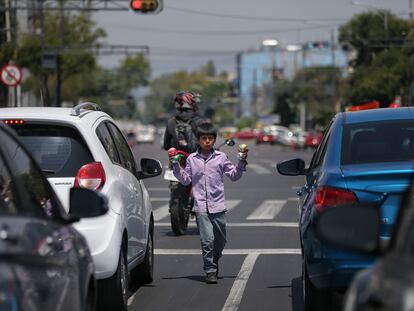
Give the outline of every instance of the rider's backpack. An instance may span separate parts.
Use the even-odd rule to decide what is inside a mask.
[[[176,118],[175,131],[178,146],[177,147],[178,149],[183,150],[189,152],[194,152],[197,148],[197,141],[192,122],[192,119],[185,121],[181,119]]]

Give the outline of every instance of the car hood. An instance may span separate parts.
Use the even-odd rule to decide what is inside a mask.
[[[347,188],[353,191],[357,196],[361,203],[371,203],[381,205],[382,219],[384,227],[383,235],[388,236],[390,235],[392,227],[396,220],[396,215],[403,195],[410,183],[414,169],[413,163],[409,162],[395,162],[391,163],[374,163],[342,166],[341,168]]]

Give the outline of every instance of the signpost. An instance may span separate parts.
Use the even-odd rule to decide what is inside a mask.
[[[11,87],[15,87],[19,85],[22,80],[22,72],[20,68],[16,65],[12,64],[8,64],[2,68],[0,73],[1,81],[7,86]]]
[[[20,91],[21,91],[20,86],[23,76],[20,67],[14,64],[8,64],[3,67],[0,71],[0,79],[5,85],[9,87],[9,106],[21,106],[20,97],[21,96]]]

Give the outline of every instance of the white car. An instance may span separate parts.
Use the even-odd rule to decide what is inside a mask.
[[[139,143],[153,143],[155,139],[155,128],[151,126],[141,126],[136,128],[135,133],[136,142]]]
[[[20,108],[0,108],[0,115],[3,122],[11,126],[20,135],[22,140],[40,165],[67,211],[69,203],[69,192],[71,187],[82,187],[92,189],[106,196],[108,200],[109,213],[100,217],[84,219],[73,226],[85,236],[92,254],[95,266],[95,275],[98,282],[98,310],[126,310],[128,289],[129,271],[132,279],[142,284],[152,282],[153,274],[153,234],[154,224],[151,203],[142,179],[159,175],[162,170],[160,161],[151,159],[141,159],[141,171],[138,170],[131,151],[124,137],[110,116],[100,110],[98,105],[90,103],[84,103],[72,108],[50,108],[42,107]]]

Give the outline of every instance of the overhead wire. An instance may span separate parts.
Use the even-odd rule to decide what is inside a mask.
[[[268,21],[291,22],[304,22],[313,20],[314,21],[345,21],[348,19],[342,18],[316,18],[312,19],[306,18],[295,18],[273,17],[257,16],[237,15],[211,12],[196,10],[168,5],[164,5],[164,9],[175,11],[183,13],[189,13],[193,14],[209,16],[225,18],[236,19],[250,20],[263,21]]]

